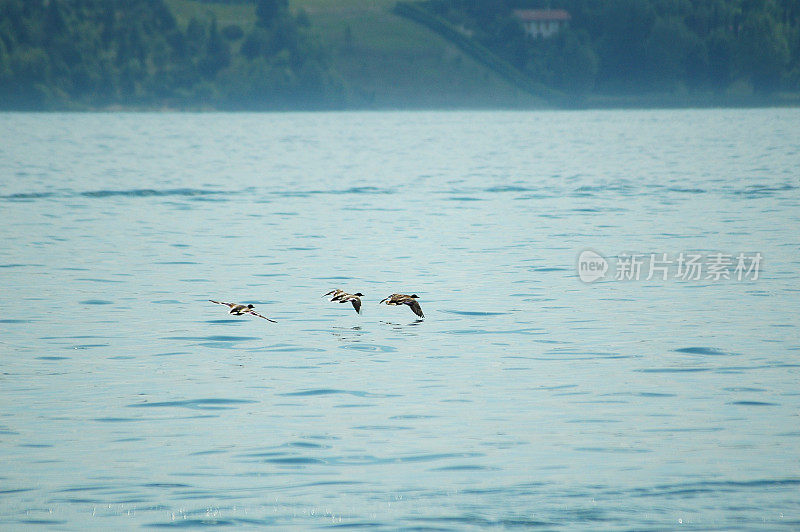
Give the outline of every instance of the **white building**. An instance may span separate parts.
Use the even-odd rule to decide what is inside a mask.
[[[567,27],[571,16],[566,10],[536,10],[530,9],[528,10],[514,10],[513,14],[522,24],[527,35],[536,38],[548,38]]]

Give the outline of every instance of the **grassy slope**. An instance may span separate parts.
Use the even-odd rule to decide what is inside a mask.
[[[255,9],[253,4],[202,3],[192,0],[165,0],[166,4],[172,11],[179,25],[185,28],[192,16],[202,20],[207,20],[211,14],[216,15],[220,28],[230,24],[236,24],[242,27],[245,31],[249,31],[253,26],[255,18]]]
[[[413,22],[393,14],[394,0],[289,0],[293,10],[305,10],[311,22],[311,29],[328,53],[336,70],[353,90],[353,102],[358,106],[382,108],[514,107],[542,105],[533,98],[511,86],[491,71],[476,62],[433,32]],[[206,4],[187,0],[166,0],[180,24],[185,25],[191,17],[206,18],[211,11],[217,16],[220,27],[233,23],[239,24],[246,32],[252,27],[254,16],[253,5]],[[348,27],[351,38],[347,40]]]

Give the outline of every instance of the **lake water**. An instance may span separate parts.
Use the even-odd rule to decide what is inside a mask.
[[[799,529],[800,518],[800,109],[751,110],[258,114],[3,114],[0,123],[0,528],[17,529],[37,524],[61,530],[212,526],[460,530],[525,527],[548,529]],[[578,278],[578,256],[588,248],[610,261],[607,276],[591,284]],[[416,293],[427,319],[419,322],[408,308],[377,304],[392,292]],[[278,323],[231,315],[207,299],[250,303]],[[362,314],[320,296],[336,287],[365,294]],[[702,254],[700,279],[680,277],[680,255]],[[627,256],[643,259],[641,278],[615,279]],[[727,279],[710,276],[713,253],[732,258]],[[672,262],[667,278],[646,275],[653,255]],[[734,270],[740,254],[750,261],[746,272]]]

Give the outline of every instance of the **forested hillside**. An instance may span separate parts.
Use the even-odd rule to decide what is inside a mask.
[[[0,0],[0,109],[30,110],[119,108],[236,109],[312,109],[460,105],[530,102],[507,87],[507,83],[445,43],[422,35],[433,33],[430,28],[391,14],[393,2],[360,0],[193,0]],[[424,0],[412,4],[457,31],[461,40],[468,39],[536,86],[570,97],[557,103],[599,101],[608,96],[625,100],[646,95],[707,95],[720,102],[783,102],[800,94],[800,0]],[[514,9],[560,9],[569,12],[569,26],[550,38],[531,38],[514,16]],[[434,54],[423,46],[438,46]],[[416,23],[417,34],[407,29]]]
[[[190,20],[185,29],[179,27],[173,14],[162,0],[0,0],[0,107],[7,109],[29,109],[123,107],[197,107],[269,109],[333,107],[344,104],[344,84],[332,71],[324,56],[322,47],[308,36],[306,18],[290,13],[286,0],[259,0],[255,10],[256,19],[247,33],[238,25],[219,26],[214,16]]]
[[[419,5],[457,26],[531,77],[551,87],[570,93],[633,94],[701,91],[768,94],[778,91],[796,91],[800,89],[800,0],[431,0]],[[530,38],[513,15],[515,9],[559,9],[567,11],[570,17],[568,28],[549,38]]]

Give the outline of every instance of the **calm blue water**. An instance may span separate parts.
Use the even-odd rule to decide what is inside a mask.
[[[668,111],[286,114],[4,114],[0,123],[0,528],[16,529],[35,524],[62,530],[218,525],[458,530],[525,527],[549,529],[800,529],[800,110],[794,109]],[[762,253],[759,279],[580,281],[576,268],[578,255],[588,247],[612,260],[625,254]],[[230,316],[208,298],[249,303],[279,323]],[[391,292],[417,293],[427,319],[418,322],[408,308],[377,305]],[[334,287],[365,294],[363,315],[320,297]]]

